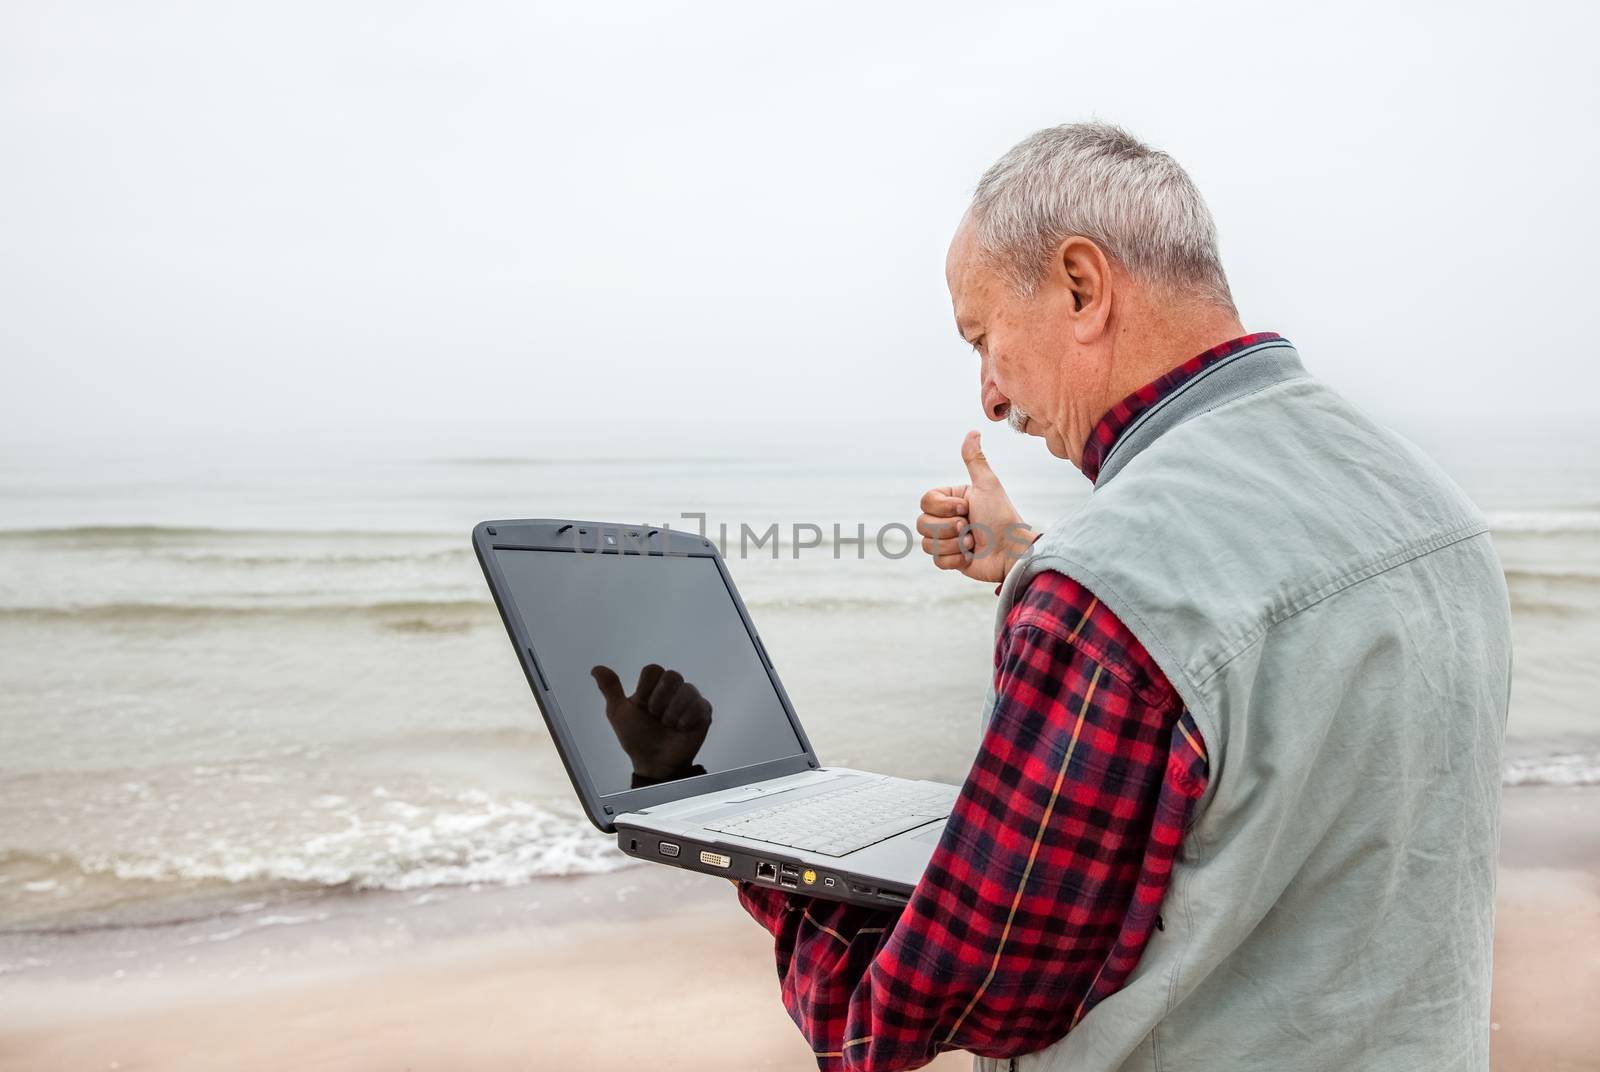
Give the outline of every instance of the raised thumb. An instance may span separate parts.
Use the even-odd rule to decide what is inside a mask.
[[[987,487],[998,485],[998,479],[991,468],[982,450],[980,433],[974,430],[969,432],[963,441],[961,452],[972,484]]]
[[[615,672],[605,665],[598,665],[591,668],[591,673],[608,705],[626,700],[626,696],[619,679]]]

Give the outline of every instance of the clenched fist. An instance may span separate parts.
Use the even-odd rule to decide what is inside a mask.
[[[969,484],[929,489],[922,497],[916,529],[922,536],[922,546],[939,569],[953,569],[976,580],[998,584],[1037,536],[1023,521],[982,452],[979,432],[973,431],[967,434],[960,451],[969,475]]]

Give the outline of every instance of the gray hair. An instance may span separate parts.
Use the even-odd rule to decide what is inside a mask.
[[[1033,293],[1061,242],[1071,235],[1090,239],[1134,277],[1176,293],[1191,294],[1236,313],[1218,252],[1214,221],[1197,187],[1175,159],[1142,143],[1118,126],[1099,121],[1044,128],[1018,143],[985,172],[975,190],[970,211],[978,246],[1021,295]]]

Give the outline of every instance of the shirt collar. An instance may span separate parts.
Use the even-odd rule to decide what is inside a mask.
[[[1135,418],[1208,367],[1245,348],[1264,341],[1281,339],[1276,332],[1259,332],[1232,339],[1195,356],[1131,393],[1115,405],[1097,422],[1086,442],[1081,470],[1092,482],[1097,481],[1101,466],[1114,445]]]

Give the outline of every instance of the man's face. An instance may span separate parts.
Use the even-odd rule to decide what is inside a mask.
[[[1005,420],[1017,431],[1043,438],[1052,455],[1073,461],[1066,438],[1067,378],[1076,350],[1067,314],[1072,308],[1070,291],[1044,284],[1028,297],[1019,297],[977,251],[971,222],[964,219],[952,242],[945,266],[959,333],[980,355],[981,404],[989,420]]]

